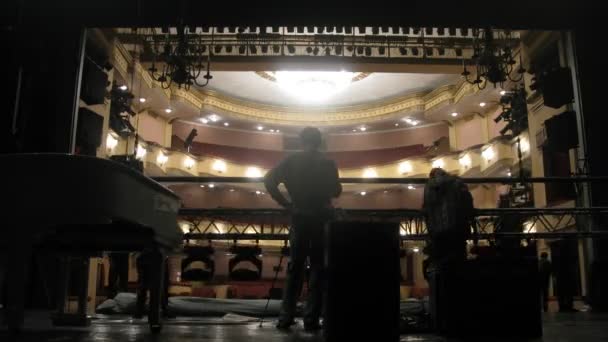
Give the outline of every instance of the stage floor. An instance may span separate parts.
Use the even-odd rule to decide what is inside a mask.
[[[51,328],[48,319],[43,319],[48,313],[29,314],[26,330],[20,336],[8,336],[6,330],[0,330],[0,341],[15,342],[74,342],[78,341],[89,342],[122,341],[138,342],[143,341],[166,342],[201,342],[222,341],[227,342],[264,341],[273,342],[302,341],[315,342],[323,340],[320,334],[305,333],[300,324],[288,333],[278,331],[273,327],[274,321],[267,321],[260,329],[257,323],[230,323],[220,318],[178,318],[166,321],[162,331],[159,335],[150,334],[145,320],[131,320],[127,316],[119,317],[115,316],[94,319],[90,327],[86,328]],[[544,318],[544,338],[533,341],[608,341],[608,314],[597,314],[580,312],[571,314],[559,313],[549,313]],[[401,341],[448,341],[440,337],[427,334],[402,335]]]

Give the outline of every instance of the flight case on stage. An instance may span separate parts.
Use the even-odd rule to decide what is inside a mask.
[[[368,340],[388,342],[399,340],[399,303],[400,299],[399,230],[398,223],[363,222],[343,221],[330,224],[327,229],[326,270],[327,289],[324,325],[326,341]]]

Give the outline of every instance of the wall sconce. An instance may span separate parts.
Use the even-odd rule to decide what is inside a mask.
[[[168,156],[167,156],[161,152],[160,151],[157,157],[157,163],[161,166],[163,166],[168,160]]]
[[[459,164],[464,168],[467,169],[471,167],[472,163],[472,161],[469,155],[468,154],[464,154],[459,160]]]
[[[482,151],[482,156],[486,161],[490,161],[491,160],[495,157],[495,153],[493,148],[491,146]]]
[[[400,174],[404,174],[411,173],[413,170],[412,164],[408,161],[404,161],[406,162],[401,162],[398,167],[399,172]]]
[[[113,136],[112,134],[108,134],[106,140],[106,146],[107,150],[112,151],[118,144],[118,139]]]
[[[138,144],[136,152],[136,159],[140,159],[140,160],[144,158],[147,152],[147,151],[142,145]]]
[[[530,149],[530,145],[528,139],[524,138],[520,138],[519,145],[520,143],[520,148],[522,153],[527,153]]]
[[[223,173],[227,171],[227,163],[222,160],[216,159],[212,165],[212,170],[213,170],[219,173]]]
[[[184,165],[187,169],[191,169],[195,164],[195,160],[190,157],[186,157],[184,161]]]
[[[254,178],[258,178],[262,177],[262,173],[260,169],[256,167],[249,167],[246,169],[245,176],[247,177]]]
[[[443,160],[443,159],[439,158],[441,159],[436,159],[436,160],[432,162],[432,168],[444,168],[445,164]]]
[[[367,168],[369,169],[364,170],[363,175],[364,178],[377,178],[378,176],[378,175],[375,169],[371,168]]]

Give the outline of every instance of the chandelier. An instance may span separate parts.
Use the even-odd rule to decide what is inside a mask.
[[[201,36],[196,34],[191,34],[188,27],[180,24],[176,29],[178,35],[171,35],[169,29],[165,34],[163,39],[157,39],[158,35],[152,35],[148,38],[152,51],[152,64],[148,70],[153,79],[160,83],[163,89],[169,89],[174,83],[179,88],[184,88],[188,91],[193,84],[202,87],[206,86],[213,77],[210,74],[210,54],[207,53],[207,46],[202,43]],[[207,73],[202,77],[206,80],[202,83],[199,83],[198,79],[204,69]],[[159,71],[156,66],[157,61],[162,64]],[[206,64],[204,62],[206,56]]]
[[[302,102],[313,103],[320,103],[341,91],[349,85],[353,80],[355,73],[342,71],[338,72],[313,72],[291,71],[278,71],[273,75],[280,88],[284,91]]]
[[[519,68],[516,71],[518,75],[514,78],[510,77],[516,63],[513,57],[513,51],[510,45],[512,38],[510,32],[505,32],[496,39],[495,34],[500,34],[499,31],[494,31],[489,28],[479,30],[475,29],[472,34],[476,37],[473,42],[473,54],[471,58],[475,68],[475,78],[471,80],[469,77],[471,73],[467,68],[466,64],[463,59],[463,71],[461,75],[468,83],[476,85],[481,89],[485,88],[488,81],[494,85],[498,84],[502,87],[504,82],[508,80],[512,82],[518,82],[522,80],[525,70],[522,65],[521,52],[520,56]]]

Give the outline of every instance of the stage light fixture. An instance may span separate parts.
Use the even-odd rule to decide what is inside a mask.
[[[249,45],[249,49],[251,54],[257,54],[257,47],[254,45]]]
[[[262,45],[261,47],[261,51],[263,54],[267,54],[268,52],[268,45]]]
[[[356,49],[357,55],[362,55],[364,51],[364,48],[362,46],[358,46]]]
[[[433,28],[431,27],[426,27],[425,30],[425,34],[428,35],[432,35],[433,33]]]
[[[342,55],[343,51],[342,46],[336,46],[335,49],[335,54],[338,55]]]
[[[346,27],[345,28],[345,34],[351,35],[353,32],[353,28],[349,26],[348,26]]]
[[[297,29],[297,33],[304,33],[304,27],[300,26],[298,26]]]
[[[217,54],[219,54],[221,52],[222,48],[222,46],[220,45],[216,45],[214,48],[214,52]]]
[[[225,46],[225,48],[227,53],[232,53],[233,51],[233,47],[232,45],[229,45]]]
[[[367,46],[369,47],[365,47],[365,55],[369,57],[370,56],[372,55],[372,51],[371,47]]]
[[[281,50],[281,46],[279,45],[273,45],[272,50],[273,48],[273,53],[275,54],[279,54]]]
[[[415,47],[411,49],[412,53],[414,56],[418,56],[419,55],[419,51],[417,47]]]
[[[359,26],[357,27],[358,29],[359,34],[366,34],[366,27],[364,26]]]
[[[433,56],[434,50],[433,52],[433,48],[426,48],[425,51],[425,55],[428,56]]]
[[[310,46],[309,45],[306,49],[306,51],[308,54],[312,54],[313,50],[314,49]]]
[[[406,48],[402,47],[399,47],[399,51],[401,55],[407,55],[407,51],[408,52]]]
[[[400,27],[396,26],[393,26],[392,29],[392,33],[395,34],[399,34],[400,32]]]
[[[384,55],[386,52],[386,48],[384,47],[380,47],[378,48],[378,52],[380,55]]]
[[[289,45],[287,46],[288,52],[288,53],[293,54],[295,54],[295,47],[293,45]]]
[[[313,26],[307,26],[306,31],[307,29],[307,33],[314,34],[315,32],[315,27]]]
[[[244,45],[240,45],[239,48],[239,54],[245,54],[246,52],[246,46]]]

